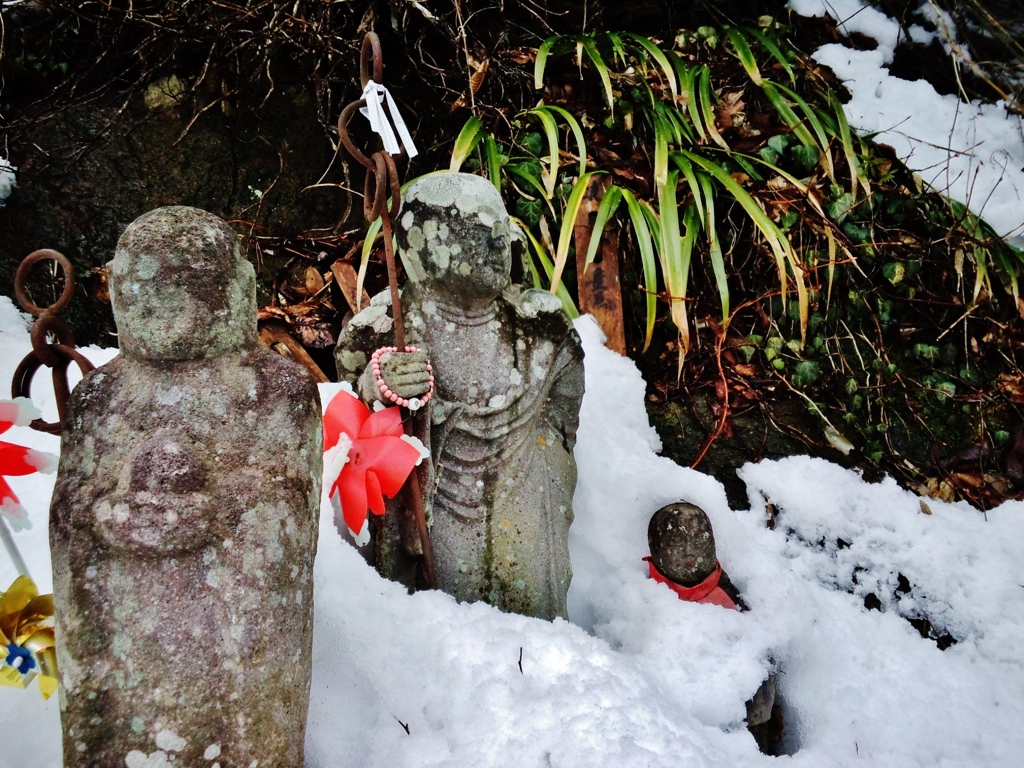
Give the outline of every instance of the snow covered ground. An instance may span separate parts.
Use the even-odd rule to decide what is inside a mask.
[[[852,93],[852,100],[845,106],[850,124],[861,133],[875,134],[876,141],[891,145],[907,165],[938,190],[963,203],[989,223],[999,235],[1008,236],[1019,247],[1024,247],[1024,146],[1021,118],[1007,113],[1000,104],[962,103],[954,96],[940,96],[926,80],[909,81],[891,76],[887,68],[901,35],[899,23],[859,0],[789,0],[790,9],[807,17],[831,15],[846,33],[860,32],[878,41],[876,50],[859,51],[836,44],[825,45],[812,52],[813,58],[831,68]],[[948,23],[933,6],[924,3],[924,11],[934,28]],[[916,42],[926,42],[935,35],[914,24],[908,32]]]
[[[307,742],[307,765],[320,767],[533,766],[723,767],[783,764],[798,766],[1016,766],[1024,752],[1024,573],[1024,504],[1009,503],[984,515],[963,504],[929,502],[932,515],[924,514],[918,499],[889,481],[875,485],[824,461],[801,458],[745,466],[740,472],[749,489],[750,511],[731,512],[717,480],[657,456],[658,440],[643,411],[644,384],[633,363],[601,347],[598,327],[586,316],[577,325],[585,343],[587,388],[576,455],[580,470],[571,547],[575,575],[570,595],[571,622],[547,622],[502,613],[483,604],[463,605],[438,592],[412,594],[378,576],[335,531],[325,502],[316,567],[314,678]],[[752,608],[747,614],[686,602],[646,577],[646,525],[659,506],[681,498],[702,506],[714,520],[721,562]],[[56,696],[44,704],[34,686],[24,691],[0,687],[0,768],[60,766],[60,734]],[[789,758],[762,757],[743,725],[744,705],[774,663],[785,708]],[[51,589],[45,519],[54,476],[11,478],[35,525],[15,536],[41,589]],[[0,297],[0,381],[7,380],[29,347],[26,318]],[[918,634],[905,618],[923,617],[959,641],[945,652]],[[57,438],[14,427],[4,438],[56,453]],[[779,510],[775,531],[765,528],[766,498]],[[15,570],[0,552],[0,584],[10,584]],[[52,414],[53,406],[41,385],[33,399]],[[883,609],[865,609],[866,595],[876,595]],[[95,361],[110,359],[111,351],[88,349]]]

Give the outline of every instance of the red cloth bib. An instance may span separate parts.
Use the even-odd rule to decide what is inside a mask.
[[[678,596],[682,600],[704,604],[711,604],[738,610],[737,606],[727,593],[718,586],[722,575],[721,565],[716,561],[715,570],[703,581],[692,587],[686,587],[670,580],[659,571],[650,556],[642,558],[649,566],[650,575],[655,581],[666,585],[674,591]]]

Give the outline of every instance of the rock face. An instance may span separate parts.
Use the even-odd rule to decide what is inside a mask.
[[[154,210],[134,222],[120,239],[113,264],[112,297],[121,343],[121,356],[82,379],[69,402],[50,520],[65,766],[218,765],[302,766],[311,664],[313,574],[322,465],[320,408],[316,386],[301,367],[261,347],[257,341],[253,268],[241,256],[234,234],[223,220],[196,208],[173,207]]]
[[[683,502],[668,505],[658,510],[651,518],[648,529],[648,539],[653,563],[663,575],[675,583],[691,587],[703,581],[715,570],[717,563],[716,548],[712,526],[706,513],[694,505]]]
[[[431,174],[410,185],[396,228],[400,251],[410,278],[402,296],[407,342],[429,355],[436,386],[418,437],[430,448],[432,460],[421,472],[440,588],[461,600],[487,602],[506,611],[546,618],[566,615],[566,595],[572,575],[567,542],[577,470],[572,455],[583,388],[582,349],[556,298],[547,292],[509,286],[511,259],[509,217],[494,186],[478,176],[454,174]],[[348,324],[335,351],[340,378],[356,383],[365,401],[381,399],[372,374],[365,366],[375,348],[393,344],[389,300],[382,295]],[[419,542],[406,511],[394,504],[374,533],[376,566],[385,576],[414,585]],[[396,360],[394,366],[408,372],[410,365]]]

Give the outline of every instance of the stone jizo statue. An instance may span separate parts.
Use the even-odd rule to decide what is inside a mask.
[[[647,559],[652,579],[669,586],[683,600],[747,611],[746,605],[718,562],[714,535],[710,520],[703,510],[692,504],[681,502],[668,505],[656,511],[649,522],[648,537],[651,554]],[[746,723],[760,750],[767,754],[776,754],[782,735],[782,711],[776,700],[776,678],[770,673],[746,705],[747,713]]]
[[[122,354],[81,380],[69,402],[50,520],[65,766],[302,766],[311,666],[313,574],[322,465],[320,408],[316,387],[302,367],[260,346],[256,334],[255,277],[230,228],[221,219],[195,208],[173,207],[151,211],[130,225],[119,241],[113,263],[112,298]]]
[[[572,456],[583,389],[582,348],[556,297],[547,292],[510,285],[511,235],[509,218],[498,192],[486,179],[468,174],[444,173],[427,175],[410,185],[396,227],[399,248],[409,279],[401,295],[407,342],[419,353],[395,352],[379,355],[379,376],[369,364],[373,351],[394,343],[389,298],[380,294],[345,327],[335,352],[340,377],[355,384],[366,403],[391,402],[386,392],[405,399],[431,397],[420,412],[421,438],[432,454],[420,469],[440,588],[463,601],[485,601],[506,611],[545,618],[566,617],[566,595],[572,575],[567,542],[577,470]],[[415,586],[419,538],[399,500],[380,521],[374,535],[376,566],[383,575]]]

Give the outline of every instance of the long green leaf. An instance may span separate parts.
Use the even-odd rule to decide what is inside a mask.
[[[604,171],[596,171],[582,174],[573,187],[563,212],[559,237],[556,249],[551,291],[555,293],[560,283],[572,238],[572,233],[578,211],[593,176]]]
[[[731,150],[717,130],[713,99],[714,98],[710,83],[710,68],[704,65],[701,69],[699,79],[698,88],[700,99],[700,107],[708,133],[714,142],[727,151]]]
[[[703,211],[698,208],[698,212],[704,221],[704,227],[709,243],[709,254],[721,302],[723,323],[728,322],[730,311],[730,297],[724,260],[716,227],[715,206],[715,197],[710,178],[702,173],[699,178],[706,207],[706,218]]]
[[[766,239],[774,255],[779,275],[782,300],[785,306],[788,286],[786,263],[790,246],[787,238],[758,204],[727,171],[712,161],[690,152],[679,150],[682,155],[711,174],[741,206]]]
[[[656,193],[659,194],[667,180],[668,170],[669,145],[671,138],[670,134],[671,130],[664,117],[656,111],[652,116],[654,125],[655,145],[653,171]]]
[[[658,64],[666,81],[668,82],[670,90],[674,99],[678,94],[678,90],[673,65],[663,50],[656,45],[649,39],[641,35],[630,32],[625,32],[624,34],[630,38],[648,53]]]
[[[688,273],[692,251],[694,227],[687,227],[685,238],[680,236],[680,226],[676,190],[678,182],[678,171],[670,171],[666,184],[659,199],[661,234],[660,258],[670,309],[670,316],[677,328],[680,338],[680,359],[684,356],[689,347],[690,339],[686,306]],[[687,216],[694,209],[688,205],[686,212]]]
[[[540,120],[546,136],[549,150],[549,165],[545,188],[545,195],[549,200],[553,200],[560,165],[559,158],[559,142],[556,122],[550,111],[539,107],[529,110],[527,114],[535,115]]]
[[[694,201],[700,213],[703,225],[705,224],[704,215],[706,209],[703,200],[703,189],[691,164],[685,157],[678,153],[673,153],[672,159],[683,174],[694,198]]]
[[[453,172],[459,171],[463,163],[479,142],[482,123],[478,117],[474,115],[467,120],[456,139],[452,152],[449,170]]]
[[[702,142],[707,140],[707,134],[701,114],[696,84],[697,72],[697,67],[686,68],[681,79],[681,88],[686,100],[686,105],[690,120],[697,132]]]
[[[794,91],[780,84],[773,84],[786,96],[799,106],[801,110],[805,115],[808,124],[816,137],[818,146],[823,155],[826,173],[830,180],[836,182],[833,162],[830,151],[831,139],[826,133],[825,129],[815,110],[801,97]]]
[[[543,89],[543,76],[549,54],[551,50],[561,37],[559,34],[545,39],[538,49],[535,61],[534,74],[534,86],[537,91]]]
[[[858,182],[863,189],[866,197],[870,198],[871,192],[870,183],[863,171],[855,153],[852,137],[852,133],[846,116],[844,106],[834,94],[829,97],[837,122],[841,141],[850,176],[851,194],[856,196]]]
[[[562,107],[554,105],[543,106],[536,109],[545,109],[553,111],[560,115],[566,122],[575,138],[580,165],[579,166],[579,174],[586,172],[587,160],[587,150],[583,132],[579,123],[572,114]]]
[[[791,83],[795,83],[796,77],[794,72],[786,57],[776,44],[765,34],[761,30],[754,28],[746,28],[747,32],[752,35],[770,52],[786,71],[789,76]]]
[[[598,209],[590,237],[588,249],[586,256],[584,272],[594,260],[607,224],[618,208],[622,198],[622,191],[619,187],[612,185],[605,191]]]
[[[821,149],[810,132],[776,88],[774,84],[766,80],[762,84],[763,91],[784,123],[789,127],[800,142],[806,146]]]
[[[743,67],[747,71],[748,75],[755,84],[760,86],[762,82],[762,77],[753,53],[741,31],[732,27],[726,27],[724,31],[732,44],[735,51]]]
[[[596,46],[592,37],[586,37],[582,39],[583,47],[598,73],[603,84],[610,112],[614,115],[614,98],[612,86],[608,69]]]
[[[534,190],[539,193],[539,197],[545,201],[553,217],[555,216],[555,211],[551,199],[547,197],[547,192],[540,180],[534,176],[523,171],[521,165],[506,164],[505,169],[506,173],[513,175],[527,184]]]
[[[656,313],[657,289],[657,281],[656,258],[652,241],[651,232],[644,212],[634,195],[628,189],[622,189],[621,194],[627,205],[640,253],[644,277],[644,286],[646,301],[646,313],[645,336],[643,352],[646,352],[652,339]]]
[[[511,221],[519,225],[533,247],[537,258],[549,279],[553,276],[553,264],[547,251],[522,220],[515,217],[510,217]],[[579,312],[563,284],[552,290],[562,302],[563,309],[570,319],[575,319],[579,317]],[[531,260],[529,268],[535,280],[535,285],[540,285],[540,280],[535,267]]]
[[[488,164],[488,169],[489,177],[492,183],[500,193],[501,189],[501,155],[497,144],[492,135],[488,134],[485,137],[485,145]]]
[[[610,42],[615,56],[624,68],[628,67],[628,61],[626,49],[619,34],[612,32],[608,32],[604,34]]]

